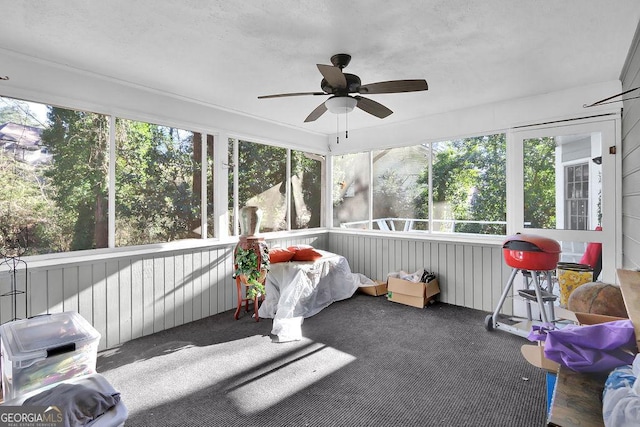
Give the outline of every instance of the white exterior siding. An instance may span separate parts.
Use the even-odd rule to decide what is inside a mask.
[[[622,233],[623,269],[640,269],[640,99],[632,99],[623,103],[622,136]],[[625,66],[621,74],[622,87],[624,91],[640,86],[640,25],[639,25],[629,52]],[[628,97],[638,96],[639,92],[635,91],[629,94]]]

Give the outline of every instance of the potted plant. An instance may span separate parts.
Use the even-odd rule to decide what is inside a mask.
[[[235,253],[235,262],[236,266],[233,277],[238,277],[247,287],[247,299],[254,299],[265,294],[264,280],[269,269],[270,264],[268,248],[266,244],[259,244],[250,246],[245,248],[238,246]]]

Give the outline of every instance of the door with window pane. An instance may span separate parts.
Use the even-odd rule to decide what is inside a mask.
[[[579,262],[589,242],[603,243],[603,269],[600,280],[615,284],[615,272],[618,249],[616,242],[616,156],[609,153],[609,147],[616,147],[615,120],[605,120],[558,126],[533,128],[516,132],[511,135],[510,148],[512,152],[508,175],[508,234],[520,232],[552,238],[560,242],[562,251],[560,260],[566,262]]]

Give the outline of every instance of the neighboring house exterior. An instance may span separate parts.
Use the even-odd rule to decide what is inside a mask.
[[[13,155],[19,161],[32,165],[49,164],[52,160],[52,156],[46,146],[43,145],[41,136],[43,129],[41,128],[8,122],[0,125],[0,147],[5,153]]]

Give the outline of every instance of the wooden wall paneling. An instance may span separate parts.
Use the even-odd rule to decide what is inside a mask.
[[[374,268],[375,262],[374,258],[375,256],[374,252],[375,246],[375,239],[362,239],[364,244],[365,250],[365,269],[364,267],[366,277],[371,278],[374,274]]]
[[[372,250],[372,268],[371,275],[369,278],[375,281],[380,280],[384,281],[384,276],[383,269],[384,259],[386,256],[386,252],[383,251],[383,238],[376,238]]]
[[[64,298],[63,285],[63,273],[62,268],[48,269],[47,276],[47,311],[50,313],[59,313],[63,311],[63,302]]]
[[[453,256],[453,263],[455,270],[455,299],[453,304],[461,306],[464,306],[465,283],[464,270],[464,246],[456,243]],[[451,285],[449,281],[449,288]]]
[[[472,260],[473,264],[473,273],[472,277],[473,285],[473,304],[469,307],[477,309],[482,309],[483,295],[484,291],[483,286],[483,271],[482,248],[483,247],[473,246],[472,249],[473,256]]]
[[[396,256],[397,266],[398,266],[396,271],[402,270],[408,273],[410,269],[408,264],[406,244],[407,242],[401,238],[396,241]]]
[[[389,248],[389,273],[395,273],[399,272],[402,268],[402,264],[401,247],[400,242],[396,239],[392,239]]]
[[[623,177],[631,171],[636,170],[640,167],[640,121],[636,121],[635,123],[630,123],[630,121],[626,119],[625,124],[626,124],[625,131],[627,134],[623,140],[622,149],[623,162],[622,169],[622,175]],[[636,117],[636,120],[640,120],[640,117]]]
[[[426,269],[430,271],[428,266],[426,262],[425,263],[424,250],[424,242],[420,241],[416,241],[415,244],[415,261],[416,269],[420,269],[421,270]]]
[[[89,322],[93,324],[93,310],[94,312],[93,303],[94,298],[93,279],[93,265],[88,263],[86,264],[82,264],[78,266],[78,285],[79,289],[78,306],[78,313]],[[30,314],[34,315],[35,313]]]
[[[348,259],[352,264],[351,268],[355,272],[359,272],[359,267],[357,254],[356,250],[358,246],[354,246],[357,242],[355,241],[356,237],[352,235],[346,236],[347,242],[347,252],[349,255]]]
[[[137,258],[131,262],[131,339],[135,339],[144,335],[145,316],[144,315],[146,301],[144,299],[144,271],[145,261],[141,258]]]
[[[227,273],[226,261],[224,257],[225,257],[225,250],[222,248],[218,248],[214,250],[215,258],[219,261],[214,271],[213,269],[215,285],[216,299],[217,306],[215,310],[217,314],[224,311],[225,305],[225,294],[224,283],[225,285],[224,277]],[[229,255],[233,257],[233,254]],[[231,263],[233,268],[233,262]]]
[[[206,316],[234,309],[236,305],[236,293],[235,282],[232,278],[234,244],[200,250],[176,251],[154,256],[134,258],[120,258],[28,270],[28,297],[29,315],[60,311],[76,310],[95,326],[104,338],[101,342],[101,349],[114,347],[135,338]],[[388,273],[402,271],[412,273],[425,268],[437,274],[441,284],[443,301],[482,310],[493,311],[493,306],[502,290],[502,280],[509,276],[502,265],[501,250],[497,247],[401,238],[338,233],[304,238],[280,239],[273,241],[286,246],[302,242],[346,256],[353,272],[364,274],[374,280],[386,280]],[[0,301],[0,320],[10,317],[9,299]],[[0,275],[0,289],[9,287],[8,277]],[[639,244],[634,240],[625,246]]]
[[[148,335],[154,333],[154,311],[155,307],[154,300],[155,302],[154,289],[154,268],[153,270],[154,259],[150,257],[143,260],[143,329],[143,335]]]
[[[184,323],[188,323],[194,320],[194,315],[193,311],[194,301],[193,274],[193,257],[192,252],[185,252],[183,255],[183,269],[180,273],[180,279],[178,282],[182,284],[185,292],[185,310]]]
[[[429,247],[430,256],[428,269],[434,272],[441,281],[443,273],[439,265],[438,242],[426,242]]]
[[[218,309],[218,313],[225,311],[228,304],[227,297],[227,293],[225,288],[226,278],[226,274],[232,274],[233,268],[233,263],[232,259],[233,255],[233,248],[230,254],[231,259],[227,262],[225,255],[225,249],[220,248],[216,251],[218,251],[218,257],[220,258],[221,262],[217,271],[218,295],[218,300],[219,304]],[[234,294],[232,302],[236,302],[236,297]],[[228,264],[232,267],[230,269]]]
[[[638,208],[638,200],[640,184],[640,108],[636,99],[623,102],[624,112],[622,119],[622,208],[623,212],[622,237],[622,250],[623,254],[622,267],[626,269],[637,269],[640,264],[640,246],[636,232],[640,227],[640,216]],[[624,90],[640,86],[640,42],[639,38],[640,31],[636,31],[630,51],[621,76],[622,86]]]
[[[422,243],[418,243],[414,240],[407,239],[406,241],[405,239],[407,252],[406,257],[408,264],[409,272],[413,273],[424,268],[424,264],[417,255],[417,245]]]
[[[125,342],[131,340],[133,335],[133,324],[132,320],[133,315],[132,310],[133,297],[132,278],[132,260],[128,258],[118,260],[118,281],[117,285],[119,289],[118,295],[119,299],[118,305],[119,307],[120,322],[119,329],[119,343]]]
[[[28,311],[29,297],[28,293],[22,293],[24,294],[19,294],[16,301],[17,305],[17,318],[23,319],[28,317],[31,315]],[[16,275],[16,289],[19,291],[26,291],[28,288],[28,282],[29,276],[28,271],[24,270],[19,270]],[[7,298],[10,300],[12,298]]]
[[[111,260],[106,263],[106,278],[105,282],[106,290],[106,296],[104,308],[106,323],[106,336],[102,338],[106,345],[105,348],[111,348],[117,346],[121,341],[120,335],[121,315],[119,277],[119,265],[118,260]]]
[[[630,142],[629,147],[622,146],[622,152],[626,155],[626,148],[633,149],[638,145],[638,133],[640,133],[640,104],[636,101],[628,102],[624,107],[623,121],[626,122],[622,130],[622,139]],[[636,87],[640,86],[640,81],[635,83],[631,86]]]
[[[493,303],[493,295],[492,291],[493,287],[492,260],[492,251],[490,247],[482,247],[482,263],[483,267],[482,276],[482,302],[481,309],[487,311],[491,311]]]
[[[218,251],[214,249],[209,249],[209,266],[208,270],[209,276],[209,280],[208,284],[209,290],[209,309],[211,314],[219,313],[218,308],[218,272],[220,261],[218,258]]]
[[[203,298],[202,275],[203,271],[202,266],[202,251],[198,250],[192,254],[192,281],[193,295],[194,295],[192,307],[193,307],[193,320],[198,320],[203,318],[203,309],[202,304]]]
[[[639,259],[631,255],[640,253],[640,242],[636,240],[632,239],[628,236],[623,236],[623,246],[624,250],[623,255],[623,264],[625,267],[625,269],[634,269],[632,270],[640,269],[640,264]]]
[[[28,290],[30,303],[28,306],[30,316],[40,315],[48,313],[47,286],[47,270],[30,270],[30,277],[28,282],[29,288]]]
[[[79,308],[79,289],[78,268],[75,266],[67,266],[62,269],[63,291],[63,302],[62,311],[73,311],[78,312]]]
[[[631,173],[624,177],[622,185],[622,195],[634,194],[638,194],[640,187],[640,170],[636,170],[632,173]]]
[[[153,289],[153,304],[154,308],[153,321],[153,331],[154,333],[165,329],[165,291],[164,287],[165,283],[164,276],[164,257],[160,256],[153,257],[152,265],[153,275],[152,273]],[[180,262],[180,257],[177,258]]]
[[[391,272],[390,267],[390,239],[385,237],[380,239],[382,244],[382,259],[380,275],[378,279],[386,282],[388,274]]]
[[[348,241],[349,246],[349,250],[348,251],[350,255],[350,260],[353,260],[354,265],[353,268],[355,272],[361,272],[360,260],[358,252],[359,248],[359,236],[348,236],[349,242]]]
[[[225,305],[222,311],[226,311],[237,307],[237,291],[234,278],[233,277],[234,266],[233,259],[233,251],[235,246],[228,248],[227,249],[224,257],[225,261],[224,266],[225,267],[222,279],[223,290],[225,294]]]
[[[184,324],[182,291],[180,285],[180,281],[181,273],[180,268],[182,264],[182,254],[179,252],[167,254],[164,258],[163,264],[163,295],[165,311],[164,312],[164,325],[165,329]]]
[[[625,237],[635,241],[640,242],[640,195],[627,197],[625,203],[623,211],[622,225],[625,230]]]
[[[441,283],[440,285],[443,299],[442,300],[447,303],[452,303],[448,296],[447,287],[448,280],[447,277],[447,243],[440,242],[436,244],[438,254],[438,258],[437,269],[440,273],[438,274],[440,278]],[[445,292],[442,292],[443,288]]]
[[[441,292],[445,292],[447,300],[450,304],[457,304],[457,290],[458,292],[457,283],[456,254],[457,245],[455,244],[447,244],[447,268],[446,287],[444,284],[440,284]]]
[[[107,311],[106,307],[107,299],[106,272],[106,263],[93,263],[92,274],[93,300],[93,316],[91,322],[94,328],[100,333],[101,337],[98,350],[102,350],[106,348],[107,336]]]

